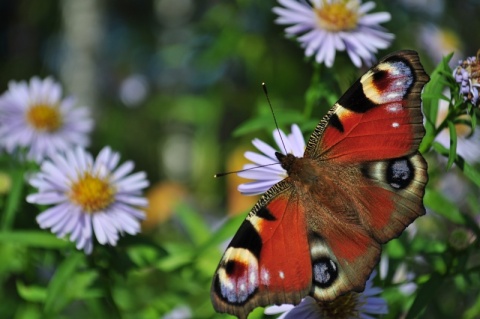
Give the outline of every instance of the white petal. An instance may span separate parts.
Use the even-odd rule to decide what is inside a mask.
[[[391,20],[391,16],[390,13],[386,12],[379,12],[377,13],[369,14],[362,17],[359,21],[360,24],[371,26],[373,25],[377,25],[381,23],[387,22]]]
[[[67,201],[68,199],[64,194],[60,194],[56,192],[41,192],[43,193],[32,194],[27,196],[26,200],[30,203],[34,203],[42,205],[58,204]]]
[[[127,161],[121,165],[117,168],[113,174],[112,179],[112,181],[116,181],[130,173],[134,168],[134,163],[131,161]]]
[[[275,170],[268,169],[268,167],[263,168],[253,169],[247,171],[243,171],[236,174],[243,178],[249,179],[262,180],[267,180],[276,179],[281,175],[286,175],[286,173],[283,169],[283,174],[282,174]]]
[[[249,151],[248,151],[244,153],[245,158],[246,158],[252,162],[259,165],[269,165],[273,163],[278,163],[278,160],[274,160],[270,158],[263,155],[261,155],[257,153]]]
[[[146,198],[137,196],[121,194],[117,194],[115,199],[119,202],[120,202],[131,205],[141,207],[145,207],[148,205],[148,201]]]
[[[68,209],[72,206],[69,204],[62,204],[55,206],[48,209],[43,212],[36,217],[36,219],[41,228],[46,229],[44,228],[49,228],[56,224],[56,223],[64,218],[64,216],[68,215]]]
[[[100,244],[106,244],[107,242],[107,235],[104,230],[103,227],[101,218],[99,216],[101,215],[98,213],[94,215],[92,219],[92,224],[95,235],[95,236]]]
[[[254,195],[261,194],[267,191],[274,185],[280,181],[282,180],[280,179],[277,180],[261,181],[258,181],[249,183],[245,183],[238,186],[237,188],[242,194],[249,195]]]
[[[286,8],[290,9],[297,12],[302,13],[306,15],[312,14],[313,11],[312,8],[304,4],[297,1],[289,0],[278,0],[278,2]]]
[[[369,11],[375,8],[376,6],[377,5],[373,2],[367,2],[365,3],[364,3],[360,6],[358,11],[360,14],[364,14]]]
[[[298,157],[304,156],[303,155],[306,147],[305,140],[301,131],[298,125],[294,124],[291,127],[291,132],[292,132],[288,137],[292,146],[293,154]]]
[[[275,161],[277,160],[275,153],[278,151],[266,143],[259,139],[255,138],[256,139],[252,140],[252,144],[261,152],[269,157]]]

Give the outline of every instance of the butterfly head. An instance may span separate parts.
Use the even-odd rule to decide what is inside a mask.
[[[291,153],[285,154],[287,155],[277,152],[276,151],[275,155],[279,161],[283,169],[285,169],[287,172],[289,174],[295,161],[295,160],[299,159],[296,156]]]

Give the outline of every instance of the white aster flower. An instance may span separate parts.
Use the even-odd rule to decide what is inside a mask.
[[[386,302],[383,298],[376,296],[383,292],[381,288],[373,286],[373,280],[376,275],[376,271],[373,271],[368,280],[364,292],[360,293],[352,292],[341,296],[331,302],[317,302],[313,297],[305,297],[300,304],[296,306],[290,305],[273,306],[265,308],[265,314],[276,314],[283,313],[277,319],[369,319],[373,319],[372,315],[388,314],[388,306]]]
[[[8,90],[0,97],[0,144],[8,153],[12,153],[22,148],[27,148],[27,158],[39,162],[46,157],[59,151],[63,151],[76,146],[86,146],[90,143],[88,135],[94,126],[87,107],[74,107],[74,100],[70,98],[62,99],[62,87],[50,78],[42,80],[34,76],[29,82],[10,82]]]
[[[246,183],[238,185],[238,189],[242,194],[249,195],[253,195],[262,194],[275,184],[287,177],[287,172],[281,167],[280,163],[275,155],[276,150],[272,147],[259,139],[253,139],[252,144],[263,154],[259,154],[255,152],[247,151],[244,156],[255,164],[247,164],[243,167],[244,171],[237,173],[241,177],[256,180],[253,182]],[[277,129],[273,131],[273,136],[279,149],[279,152],[284,154],[291,153],[297,157],[302,157],[305,149],[305,141],[298,125],[294,124],[291,128],[292,132],[288,136],[280,130],[280,134]]]
[[[324,63],[328,67],[333,67],[336,51],[346,51],[355,66],[361,68],[362,62],[368,66],[373,64],[378,49],[384,49],[388,47],[395,36],[387,31],[378,24],[389,21],[391,17],[388,12],[382,12],[366,14],[375,7],[375,2],[367,2],[362,4],[360,0],[313,0],[309,1],[303,0],[277,0],[284,7],[276,7],[272,9],[278,16],[276,23],[290,26],[286,28],[286,34],[297,38],[303,48],[307,57],[314,56],[317,63]]]
[[[95,161],[90,153],[79,147],[63,153],[58,153],[42,163],[40,171],[28,181],[32,186],[38,189],[38,193],[32,194],[27,197],[27,202],[43,205],[54,205],[37,216],[37,221],[42,229],[49,228],[61,239],[69,233],[71,241],[76,243],[77,249],[83,249],[87,254],[91,253],[93,246],[93,233],[100,244],[116,245],[119,235],[125,233],[134,235],[140,231],[140,220],[144,218],[144,212],[138,208],[147,206],[147,200],[141,196],[141,190],[149,185],[144,172],[139,172],[129,175],[134,167],[133,161],[128,161],[119,166],[120,155],[107,147],[102,148]]]

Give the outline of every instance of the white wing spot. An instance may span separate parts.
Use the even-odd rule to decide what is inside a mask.
[[[397,93],[389,93],[386,97],[391,100],[396,98],[400,95]]]
[[[279,275],[282,280],[283,278],[284,280],[285,276],[283,271],[279,271]]]
[[[253,272],[250,272],[249,276],[249,280],[252,285],[256,285],[257,283],[257,277],[256,273],[252,271]]]
[[[399,112],[401,110],[401,106],[397,105],[391,105],[387,107],[387,111],[394,113]]]
[[[268,285],[270,280],[270,275],[268,271],[267,269],[266,271],[266,269],[262,267],[261,272],[261,280],[262,284],[264,284]]]
[[[397,122],[393,122],[392,125],[393,128],[397,128],[401,125]]]

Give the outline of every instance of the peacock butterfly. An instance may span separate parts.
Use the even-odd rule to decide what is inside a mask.
[[[419,145],[425,133],[421,108],[421,91],[429,79],[423,68],[415,51],[404,50],[388,55],[353,84],[324,117],[312,133],[302,158],[276,153],[279,163],[288,172],[288,177],[271,187],[253,208],[228,246],[214,275],[211,291],[211,299],[216,310],[245,318],[254,307],[285,303],[298,304],[304,296],[310,295],[318,300],[331,300],[349,291],[363,292],[368,277],[379,260],[382,244],[400,235],[406,227],[425,212],[422,201],[427,181],[427,163],[418,151]]]

